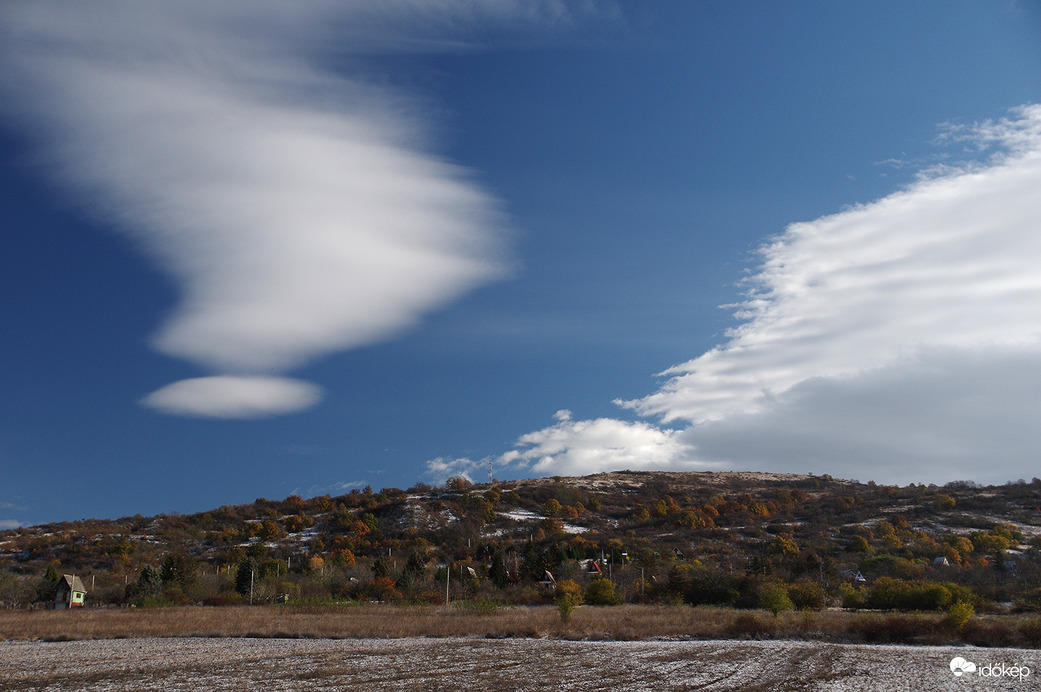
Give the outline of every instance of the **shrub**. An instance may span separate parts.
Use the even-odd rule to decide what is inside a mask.
[[[943,584],[929,583],[908,585],[898,596],[898,607],[905,610],[912,610],[935,611],[944,610],[952,604],[953,598],[951,592]]]
[[[1019,631],[1030,646],[1037,648],[1041,647],[1041,617],[1024,621],[1019,626]]]
[[[853,622],[850,627],[851,634],[857,635],[866,642],[873,643],[912,643],[915,639],[923,634],[923,624],[920,618],[914,616],[896,615],[860,614]]]
[[[774,582],[762,586],[759,591],[759,606],[764,609],[770,611],[776,618],[781,611],[791,610],[795,607],[790,597],[786,588],[782,583]]]
[[[972,605],[964,601],[957,601],[947,609],[946,618],[947,623],[956,631],[960,631],[972,617],[974,613],[974,609]]]
[[[727,629],[727,636],[735,638],[758,638],[771,635],[775,629],[774,623],[751,613],[742,613],[733,620]]]
[[[936,611],[945,609],[955,601],[954,595],[946,585],[937,583],[909,582],[889,577],[879,577],[871,587],[867,603],[872,607],[887,610],[911,610]],[[955,586],[963,600],[968,601],[971,597],[971,591],[967,592],[961,587]]]
[[[858,587],[848,583],[844,583],[839,587],[839,592],[843,607],[850,609],[859,609],[866,606],[869,594],[865,587]]]
[[[369,592],[378,602],[397,600],[403,596],[396,588],[395,580],[386,576],[377,576],[369,583]]]
[[[789,585],[787,591],[790,599],[796,609],[803,610],[822,610],[825,606],[825,595],[822,587],[816,582],[806,580],[802,580]]]
[[[978,646],[1003,647],[1010,647],[1020,645],[1021,629],[1015,628],[1007,621],[999,620],[972,619],[967,622],[962,629],[962,639],[967,643]]]
[[[597,577],[592,580],[586,588],[584,598],[585,602],[591,605],[616,605],[619,601],[614,582],[604,577]]]
[[[572,613],[575,608],[583,602],[583,595],[581,587],[573,580],[568,579],[560,582],[556,585],[556,592],[555,601],[563,624],[568,624]]]

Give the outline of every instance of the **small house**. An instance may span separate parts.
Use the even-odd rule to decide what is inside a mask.
[[[82,582],[78,576],[65,574],[58,583],[55,601],[55,609],[64,609],[84,606],[86,590]]]
[[[937,567],[950,567],[950,562],[946,556],[939,556],[934,559],[933,565]]]
[[[598,576],[602,576],[603,572],[600,566],[596,560],[584,560],[581,564],[586,574]]]

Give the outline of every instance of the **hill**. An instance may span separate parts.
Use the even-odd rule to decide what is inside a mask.
[[[365,489],[334,497],[264,499],[196,514],[66,522],[0,531],[0,603],[8,608],[48,603],[61,573],[77,574],[88,589],[88,604],[232,603],[273,601],[392,600],[433,603],[449,598],[530,604],[548,602],[553,591],[540,582],[573,578],[585,587],[587,602],[680,602],[778,608],[836,605],[921,610],[949,609],[959,602],[972,610],[1041,610],[1041,479],[984,487],[967,482],[933,485],[886,486],[821,476],[731,472],[670,473],[625,471],[572,478],[560,477],[478,484],[456,477],[440,487]]]

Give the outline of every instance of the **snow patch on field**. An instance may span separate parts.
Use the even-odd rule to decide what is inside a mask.
[[[114,692],[148,689],[182,692],[263,689],[272,692],[309,689],[452,690],[465,689],[586,691],[593,688],[638,691],[692,689],[789,689],[847,691],[924,689],[935,690],[1023,690],[1035,688],[1041,663],[1038,651],[999,648],[854,645],[784,641],[574,641],[543,639],[492,640],[461,638],[373,640],[285,639],[139,638],[49,643],[33,642],[0,642],[0,686],[4,689],[45,689],[56,692],[79,690]],[[949,665],[956,656],[979,665],[1029,666],[1029,678],[954,676]]]

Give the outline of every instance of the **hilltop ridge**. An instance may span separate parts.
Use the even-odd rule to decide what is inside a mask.
[[[92,580],[92,603],[121,603],[146,597],[174,602],[238,602],[244,594],[234,580],[244,564],[258,576],[254,597],[271,598],[282,592],[297,598],[438,599],[446,568],[463,570],[466,593],[513,602],[539,602],[546,597],[537,586],[547,570],[557,578],[580,578],[597,569],[611,576],[618,600],[685,600],[689,602],[750,603],[755,584],[770,580],[788,585],[813,584],[813,604],[851,602],[850,589],[867,589],[879,578],[966,587],[977,605],[1041,602],[1041,487],[1041,479],[984,487],[967,482],[899,487],[807,474],[618,471],[579,477],[556,477],[477,484],[455,477],[441,487],[419,483],[408,489],[356,489],[344,495],[257,501],[193,514],[65,522],[0,531],[0,603],[19,606],[38,600],[38,586],[48,569]],[[149,585],[140,582],[151,568],[157,575]],[[859,572],[865,582],[850,583]]]

